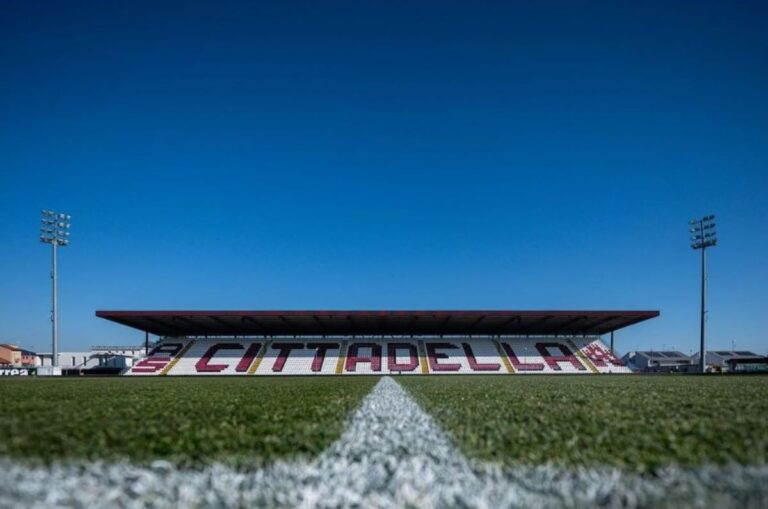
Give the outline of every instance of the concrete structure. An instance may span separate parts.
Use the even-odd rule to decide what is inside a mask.
[[[91,352],[85,351],[70,351],[66,352],[58,352],[58,366],[64,369],[78,367],[82,366],[88,362],[88,360],[91,356]],[[53,355],[49,352],[42,353],[38,353],[38,356],[40,363],[39,365],[44,367],[53,365],[52,360]]]
[[[144,348],[131,346],[106,346],[100,345],[92,347],[90,351],[81,351],[59,352],[58,365],[64,370],[89,370],[103,368],[125,369],[133,366],[135,360],[144,355]],[[37,357],[40,366],[47,367],[52,365],[52,353],[40,353]]]
[[[692,366],[695,366],[695,362],[692,357],[688,356],[681,352],[677,351],[635,351],[626,353],[622,358],[623,362],[634,371],[647,372],[686,372],[690,371]]]
[[[121,355],[127,357],[135,358],[142,357],[145,352],[143,346],[112,345],[96,345],[91,347],[91,352],[98,354]]]

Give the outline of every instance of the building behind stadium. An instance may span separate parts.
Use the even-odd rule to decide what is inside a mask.
[[[84,351],[64,351],[58,353],[58,371],[62,374],[117,374],[132,366],[134,361],[146,354],[143,346],[92,346],[90,350]],[[29,374],[36,373],[39,368],[47,372],[51,372],[52,360],[52,354],[48,352],[37,353],[9,344],[0,344],[0,368],[26,368]]]
[[[17,345],[3,343],[5,344],[0,344],[0,366],[14,367],[18,368],[23,367],[32,367],[36,365],[37,359],[35,353],[25,349],[21,348]]]
[[[632,371],[654,373],[698,373],[698,364],[699,354],[687,355],[678,351],[631,351],[623,356],[622,360]],[[759,372],[768,371],[768,358],[750,351],[707,351],[706,358],[707,372],[731,373],[744,372]]]

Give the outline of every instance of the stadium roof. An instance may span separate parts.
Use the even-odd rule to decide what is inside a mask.
[[[524,311],[490,310],[392,311],[293,310],[289,311],[96,311],[96,316],[160,336],[244,336],[248,335],[269,336],[377,335],[601,335],[658,316],[659,311]]]

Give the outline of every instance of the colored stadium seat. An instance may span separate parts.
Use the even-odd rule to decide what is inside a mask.
[[[249,339],[209,339],[167,338],[125,374],[138,376],[157,375],[275,375],[386,374],[504,374],[569,373],[577,374],[600,373],[630,373],[629,369],[606,348],[597,337],[554,338],[550,337],[510,338],[428,338],[418,340],[401,338],[389,340],[373,339],[326,338],[311,340],[253,338]]]

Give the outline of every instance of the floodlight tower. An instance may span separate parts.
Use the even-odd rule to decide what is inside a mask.
[[[68,246],[69,229],[71,216],[67,214],[55,212],[50,210],[41,210],[41,218],[40,241],[44,243],[49,243],[52,247],[52,268],[51,272],[52,286],[52,309],[51,313],[52,331],[52,366],[56,367],[59,365],[58,356],[58,322],[57,289],[57,246]]]
[[[715,246],[717,242],[714,219],[715,215],[709,215],[701,218],[689,221],[691,237],[691,248],[695,250],[701,250],[701,303],[700,326],[700,348],[699,371],[704,374],[706,365],[705,334],[706,304],[706,248]]]

